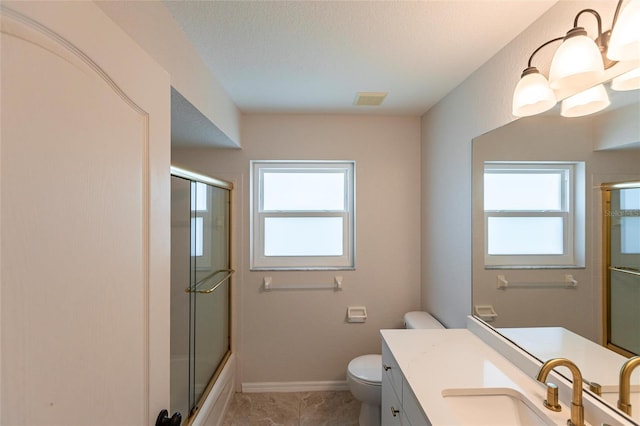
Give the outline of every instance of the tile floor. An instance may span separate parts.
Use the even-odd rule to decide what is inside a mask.
[[[324,391],[320,392],[263,393],[236,393],[223,422],[223,426],[273,426],[277,425],[288,426],[358,426],[358,419],[360,408],[360,402],[354,399],[349,391]]]

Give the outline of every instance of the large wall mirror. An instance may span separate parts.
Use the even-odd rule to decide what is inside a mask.
[[[598,381],[606,390],[617,389],[619,369],[627,357],[603,347],[606,326],[604,247],[605,239],[604,210],[601,184],[611,182],[640,181],[640,90],[610,93],[612,105],[598,114],[576,118],[562,118],[556,108],[542,115],[523,118],[473,139],[473,284],[473,313],[506,337],[542,361],[555,356],[576,357],[576,353],[566,353],[568,345],[576,346],[583,342],[612,354],[595,368],[583,359],[574,359],[587,380]],[[531,208],[532,196],[520,201],[518,186],[533,180],[542,187],[540,198],[546,197],[549,207],[535,218],[521,212]],[[640,311],[640,276],[635,276],[637,288],[625,301]],[[626,325],[630,335],[640,336],[640,313],[635,313],[636,322]],[[530,219],[526,235],[518,232],[511,224]],[[569,246],[573,246],[569,257],[560,259],[556,250]],[[640,241],[640,224],[629,236]],[[628,214],[640,223],[640,208]],[[634,373],[634,382],[640,391],[640,373]],[[496,194],[492,193],[491,184],[502,189]],[[640,269],[640,254],[632,260]],[[565,208],[568,204],[572,217],[569,222]],[[520,255],[499,256],[512,250]],[[485,211],[485,203],[492,204],[491,213]],[[538,252],[548,253],[548,257],[536,258]],[[609,398],[601,397],[609,401],[617,397],[617,392]],[[601,368],[603,363],[609,364],[606,372]]]

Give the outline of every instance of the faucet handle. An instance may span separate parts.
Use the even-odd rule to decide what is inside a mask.
[[[547,394],[547,398],[544,402],[543,405],[548,409],[555,412],[559,412],[562,409],[558,401],[558,387],[556,384],[549,382],[546,383]]]
[[[602,387],[599,383],[595,382],[592,382],[585,379],[583,379],[583,382],[588,385],[590,391],[594,392],[596,395],[601,396],[602,392]]]

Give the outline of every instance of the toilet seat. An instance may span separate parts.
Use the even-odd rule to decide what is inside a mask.
[[[363,355],[353,359],[348,365],[348,374],[354,380],[368,385],[381,386],[382,374],[382,360],[381,355]]]

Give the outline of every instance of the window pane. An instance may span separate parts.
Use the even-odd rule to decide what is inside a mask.
[[[345,211],[345,184],[346,172],[264,172],[263,177],[263,211]]]
[[[486,173],[484,175],[484,210],[502,210],[523,211],[527,210],[542,211],[562,211],[562,174],[558,172],[548,173]]]
[[[199,182],[196,182],[191,184],[191,211],[207,211],[207,185]]]
[[[339,217],[310,217],[308,218],[265,218],[264,256],[343,256],[343,219]]]
[[[199,257],[203,256],[203,243],[204,239],[203,237],[204,233],[203,226],[203,217],[195,217],[191,219],[191,256]]]
[[[560,255],[564,253],[563,234],[563,219],[559,217],[489,217],[488,222],[488,254],[493,255]]]
[[[640,188],[633,188],[629,189],[624,189],[620,190],[620,205],[621,209],[626,210],[640,210]]]
[[[621,252],[624,254],[640,254],[640,216],[629,216],[625,217],[621,217],[620,223],[621,227]]]

